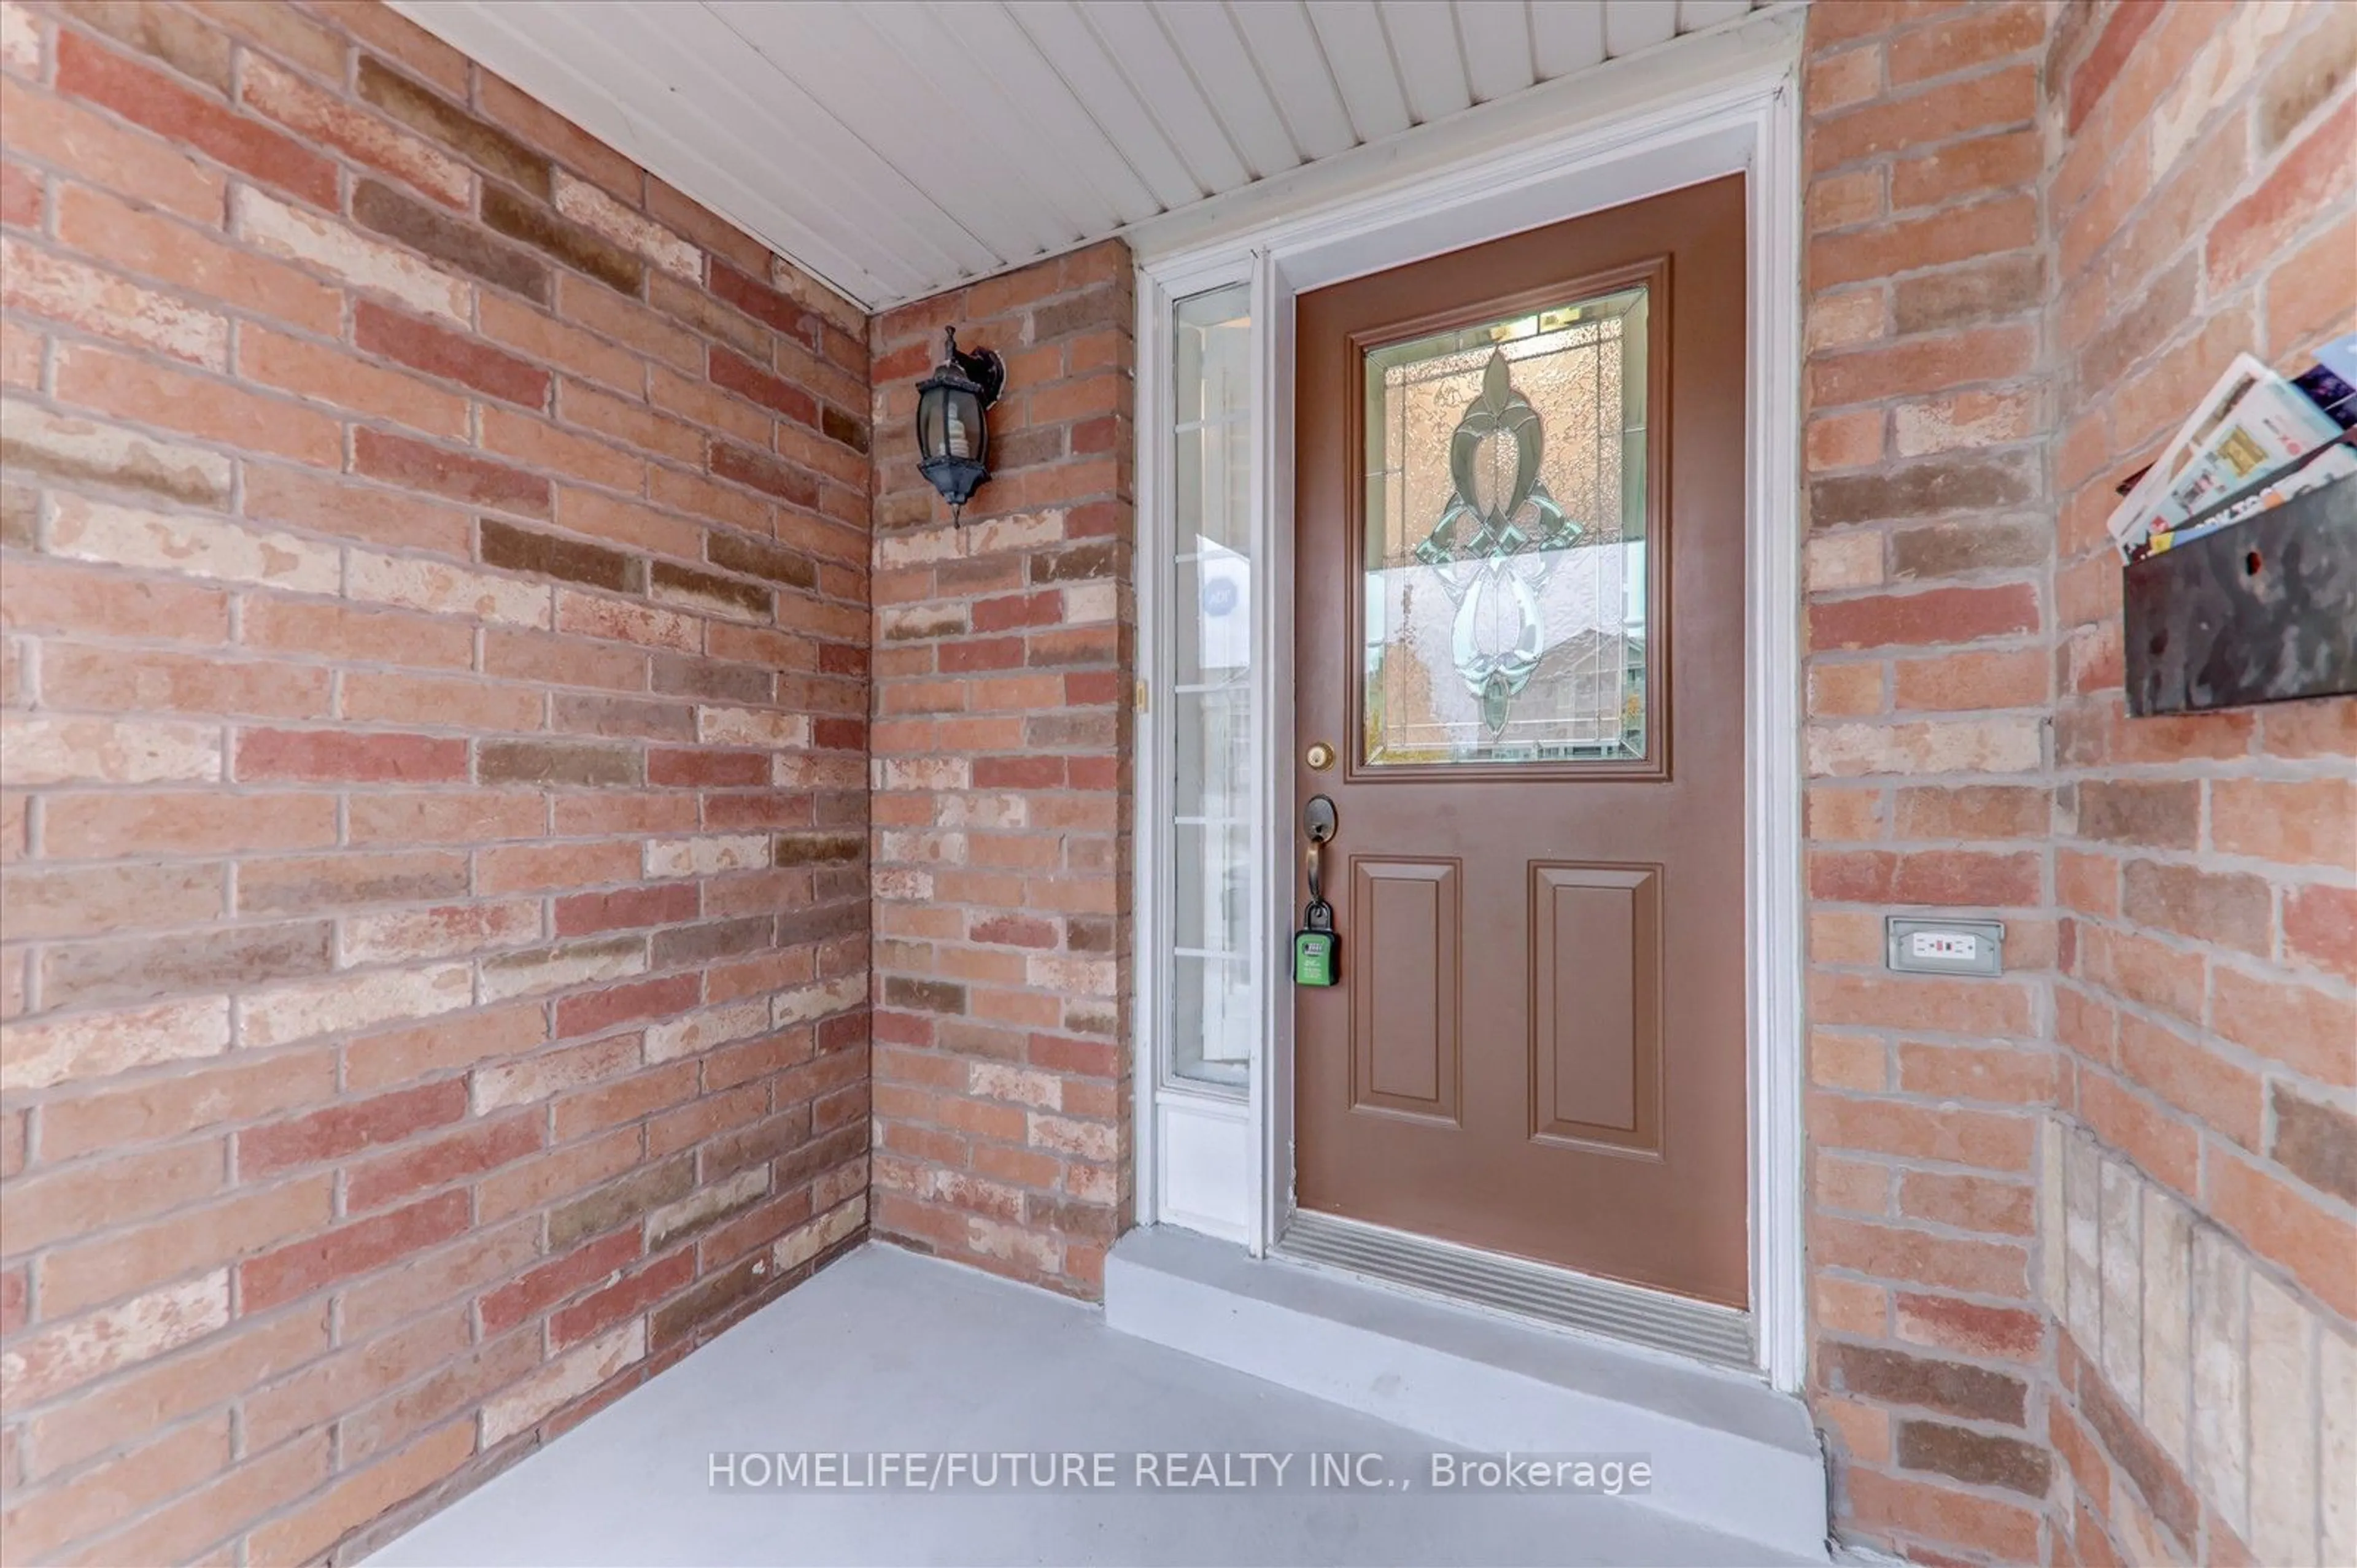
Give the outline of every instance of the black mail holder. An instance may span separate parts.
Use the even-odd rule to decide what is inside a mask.
[[[2184,713],[2357,692],[2357,474],[2334,480],[2233,525],[2131,564],[2125,572],[2125,651],[2127,707],[2134,716]]]

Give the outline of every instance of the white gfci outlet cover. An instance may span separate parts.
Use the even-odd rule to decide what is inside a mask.
[[[1894,972],[1956,975],[1995,975],[2002,973],[2003,923],[1996,920],[1893,916],[1887,918],[1887,964]]]

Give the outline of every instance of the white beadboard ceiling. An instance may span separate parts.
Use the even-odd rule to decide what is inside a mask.
[[[873,310],[889,306],[1119,232],[1132,225],[1740,16],[1765,0],[394,0],[404,13]]]

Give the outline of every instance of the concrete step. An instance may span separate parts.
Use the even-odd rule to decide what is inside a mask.
[[[1275,1258],[1254,1260],[1240,1246],[1164,1226],[1131,1230],[1108,1257],[1104,1300],[1109,1326],[1429,1435],[1445,1446],[1482,1453],[1646,1456],[1653,1466],[1652,1490],[1631,1499],[1795,1561],[1827,1562],[1827,1487],[1823,1456],[1803,1402],[1752,1377],[1433,1300],[1357,1276]]]

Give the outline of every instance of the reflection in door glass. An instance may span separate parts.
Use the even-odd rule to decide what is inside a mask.
[[[1641,286],[1373,350],[1365,355],[1364,761],[1372,765],[1640,760],[1649,749],[1645,443],[1647,291]]]
[[[1258,1023],[1254,1001],[1257,963],[1251,929],[1255,878],[1250,842],[1252,607],[1250,317],[1248,286],[1234,285],[1176,302],[1175,396],[1171,646],[1172,801],[1170,1001],[1166,1071],[1170,1077],[1223,1090],[1243,1088]]]

